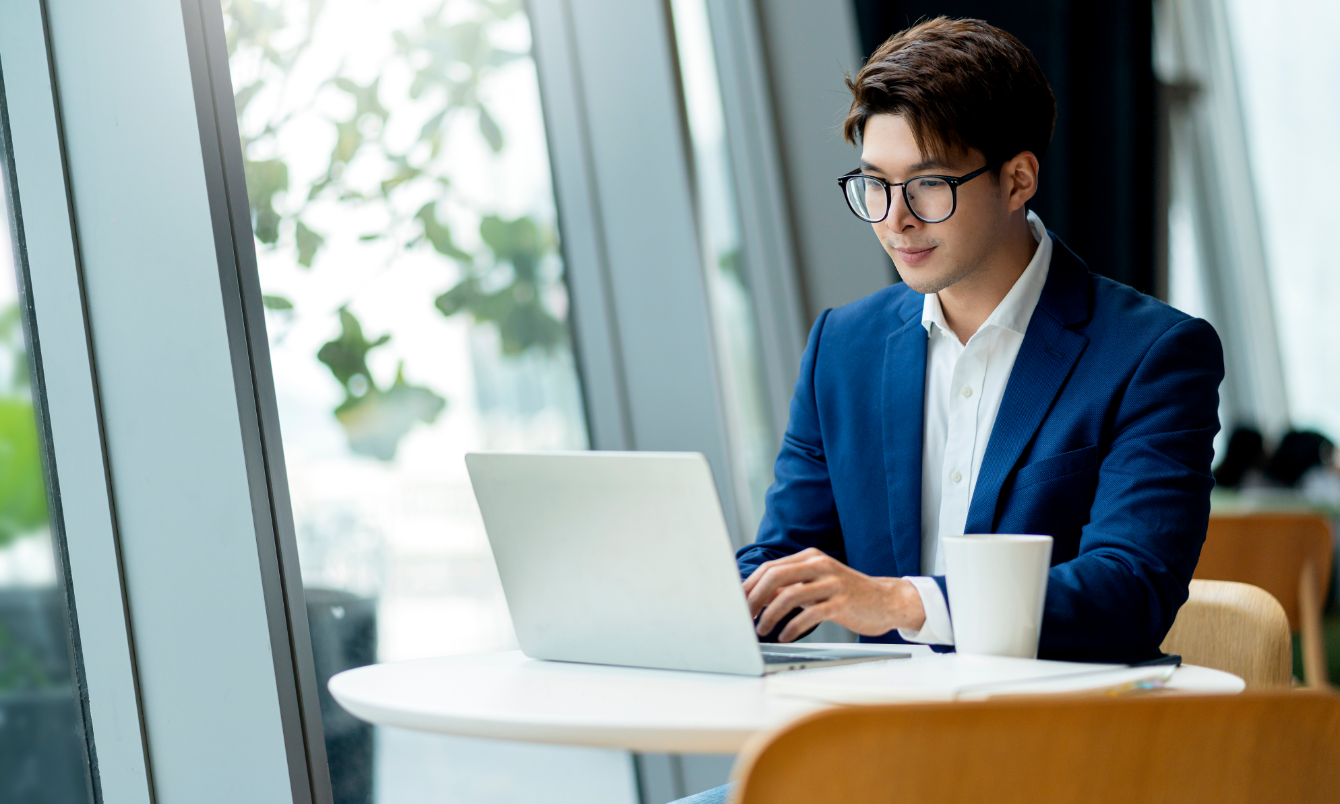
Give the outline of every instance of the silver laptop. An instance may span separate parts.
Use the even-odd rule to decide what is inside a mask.
[[[521,648],[529,658],[653,668],[758,675],[781,670],[908,657],[885,648],[822,649],[795,645],[759,645],[707,460],[700,453],[592,452],[556,453],[474,453],[465,458]]]

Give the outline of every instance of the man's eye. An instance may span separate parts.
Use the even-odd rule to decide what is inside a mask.
[[[944,185],[944,181],[933,179],[922,179],[920,182],[921,186],[926,189],[936,189]]]

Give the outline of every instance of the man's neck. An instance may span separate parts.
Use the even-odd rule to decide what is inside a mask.
[[[962,343],[966,344],[999,305],[1026,269],[1039,245],[1026,218],[1021,216],[1018,222],[1012,221],[1004,241],[988,257],[976,271],[937,294],[945,322]]]

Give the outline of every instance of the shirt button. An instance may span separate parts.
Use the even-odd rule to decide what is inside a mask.
[[[964,386],[961,390],[961,395],[965,398],[971,397],[972,393],[972,389],[968,386]]]
[[[956,483],[960,482],[962,478],[962,474],[958,471],[954,471],[951,475],[951,479]]]

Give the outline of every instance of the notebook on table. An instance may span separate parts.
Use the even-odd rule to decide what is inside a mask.
[[[1168,679],[1176,668],[1171,665],[1135,667],[1116,664],[1096,664],[954,654],[933,654],[914,657],[904,661],[818,669],[768,679],[769,692],[837,703],[886,703],[920,701],[976,700],[1007,695],[1066,694],[1102,692],[1122,692],[1156,685]]]

